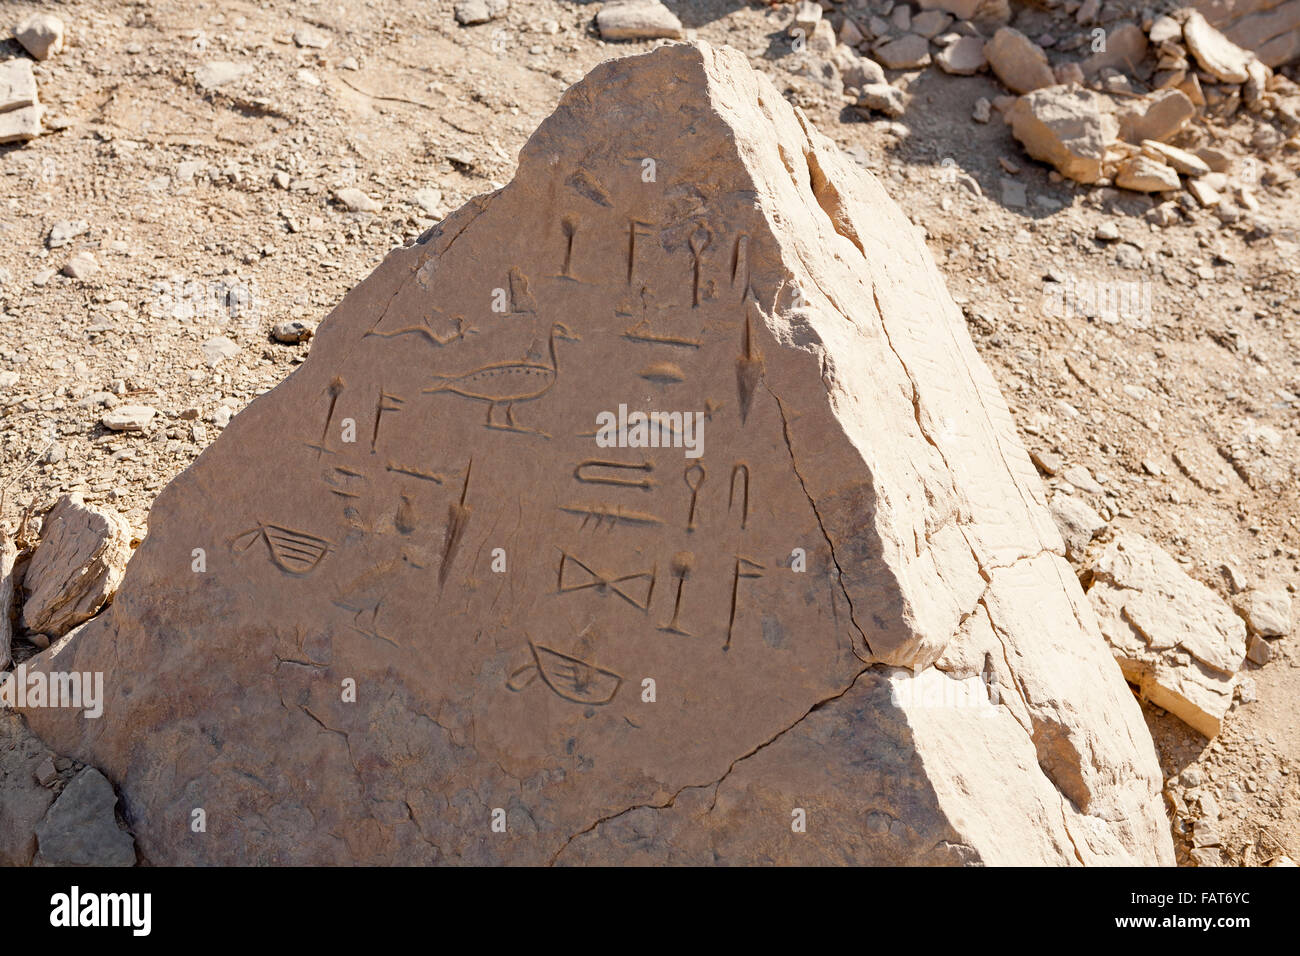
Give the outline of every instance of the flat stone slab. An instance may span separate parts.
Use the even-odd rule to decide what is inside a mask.
[[[551,862],[1172,863],[1159,766],[1139,709],[1095,626],[1010,415],[918,231],[875,181],[806,122],[740,52],[698,43],[605,62],[569,91],[524,147],[513,182],[458,209],[416,243],[396,250],[319,325],[310,356],[290,378],[248,406],[190,468],[162,491],[112,608],[31,665],[106,672],[104,714],[97,722],[54,708],[26,712],[43,740],[98,767],[120,787],[142,855],[154,863],[547,863]],[[206,835],[175,834],[198,805],[208,814]]]

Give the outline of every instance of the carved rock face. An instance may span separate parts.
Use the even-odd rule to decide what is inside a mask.
[[[394,251],[321,325],[308,363],[237,417],[219,440],[160,496],[112,611],[42,658],[52,669],[109,670],[103,726],[48,709],[28,717],[51,744],[89,759],[118,784],[143,857],[153,862],[1033,862],[1172,862],[1154,752],[1137,708],[1095,629],[1006,408],[917,232],[872,178],[853,167],[734,52],[698,44],[605,63],[569,92],[524,148],[514,182],[463,207],[415,245]],[[201,806],[208,831],[188,828]]]

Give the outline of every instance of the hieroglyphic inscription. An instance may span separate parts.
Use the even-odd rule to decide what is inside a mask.
[[[260,537],[267,544],[270,557],[275,565],[288,573],[300,576],[307,575],[316,568],[327,553],[333,548],[328,540],[303,532],[272,524],[260,523],[255,527],[235,536],[230,544],[235,553],[245,553]]]
[[[739,585],[742,578],[759,578],[764,576],[765,566],[754,560],[737,553],[734,569],[730,616],[726,642],[724,646],[724,650],[730,649],[739,603]]]
[[[566,551],[561,551],[558,573],[558,593],[567,593],[594,588],[600,594],[613,592],[640,610],[648,610],[651,602],[657,575],[657,569],[643,570],[619,576],[615,576],[598,570]],[[628,586],[628,582],[643,582],[646,586],[644,595],[637,594]]]
[[[522,691],[539,677],[546,686],[563,699],[579,704],[595,706],[606,704],[616,695],[623,681],[623,677],[615,672],[533,642],[530,638],[528,642],[533,661],[513,672],[507,680],[507,687],[512,691]]]

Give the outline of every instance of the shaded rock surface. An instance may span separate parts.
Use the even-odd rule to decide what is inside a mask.
[[[606,62],[570,90],[524,148],[513,182],[464,206],[414,244],[394,251],[319,327],[310,357],[289,379],[248,406],[153,506],[149,533],[112,607],[34,666],[107,671],[105,716],[96,724],[50,709],[26,714],[44,740],[115,779],[143,856],[156,863],[537,863],[591,860],[1089,863],[1172,863],[1156,756],[1139,710],[1095,627],[1009,412],[917,230],[873,178],[845,157],[735,51],[699,44]],[[660,446],[596,444],[601,418],[648,404],[701,416],[702,456],[687,456],[683,418],[657,428]],[[791,810],[815,802],[834,824],[811,840],[791,831]],[[205,808],[208,835],[178,839],[175,822]],[[638,175],[642,156],[671,157],[652,184]],[[662,828],[659,841],[636,841],[643,818]],[[191,567],[194,548],[208,554],[204,573]],[[633,840],[599,840],[620,827]]]
[[[38,847],[34,864],[47,866],[133,866],[136,861],[134,842],[129,832],[119,826],[115,814],[117,799],[110,782],[94,767],[85,767],[69,782],[35,830]]]

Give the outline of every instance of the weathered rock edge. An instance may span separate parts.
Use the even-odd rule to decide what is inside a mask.
[[[612,862],[752,862],[1172,864],[1157,758],[1139,710],[1099,634],[1007,409],[918,232],[872,177],[854,167],[734,50],[682,44],[603,64],[570,91],[525,147],[514,182],[463,207],[411,247],[395,250],[323,323],[310,359],[284,383],[254,402],[156,502],[147,538],[109,611],[39,657],[45,668],[109,671],[107,714],[98,724],[55,710],[27,712],[32,728],[55,748],[101,767],[117,786],[143,855],[153,863]],[[457,712],[473,700],[416,699],[410,684],[428,677],[381,668],[382,652],[319,651],[270,627],[231,631],[249,612],[244,595],[218,575],[194,576],[178,557],[195,547],[194,515],[230,498],[238,468],[273,477],[292,501],[293,472],[265,438],[313,428],[316,396],[357,350],[377,314],[418,313],[422,285],[462,263],[478,229],[503,235],[531,207],[555,205],[561,161],[604,148],[636,152],[638,123],[682,129],[658,148],[703,190],[727,185],[753,213],[749,259],[755,273],[756,331],[767,364],[761,401],[779,414],[786,452],[835,566],[854,655],[831,655],[830,677],[803,681],[755,720],[674,742],[685,755],[660,776],[625,768],[615,787],[562,771],[555,756],[504,754],[488,730]],[[346,727],[322,712],[310,675],[332,668],[331,678],[374,666],[394,690]],[[932,707],[922,690],[998,686],[997,704]],[[617,115],[613,147],[581,140],[607,116]],[[495,840],[486,827],[490,807],[506,806],[512,829]],[[206,807],[211,831],[196,838],[185,827],[192,806]],[[790,807],[809,808],[809,833],[790,834]],[[573,187],[598,205],[612,201],[589,179]],[[649,813],[654,825],[622,839],[616,829]],[[600,772],[619,774],[615,750]]]

